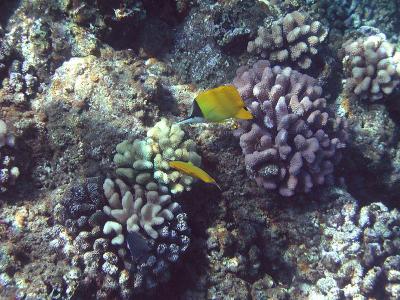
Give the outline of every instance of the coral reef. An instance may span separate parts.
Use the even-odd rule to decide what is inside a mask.
[[[194,6],[190,11],[184,22],[178,26],[176,34],[174,35],[172,52],[170,56],[171,63],[185,82],[194,83],[201,87],[208,88],[215,85],[225,83],[227,78],[234,75],[235,67],[238,63],[236,57],[227,53],[232,53],[239,54],[245,50],[249,34],[255,30],[262,20],[264,16],[264,9],[259,1],[254,2],[249,0],[240,1],[240,7],[237,0],[231,1],[217,2],[210,6],[208,2],[199,1],[198,6]]]
[[[38,90],[38,80],[34,73],[27,71],[27,72],[22,70],[22,63],[18,60],[14,60],[11,64],[8,71],[10,75],[4,79],[2,83],[3,87],[1,93],[3,102],[7,101],[8,102],[18,104],[26,104],[27,100],[34,97]]]
[[[321,245],[325,245],[320,263],[324,271],[323,276],[318,279],[312,293],[313,297],[329,297],[335,299],[342,296],[346,298],[368,297],[381,294],[380,298],[384,295],[389,299],[395,299],[399,298],[400,279],[396,276],[399,259],[398,252],[400,248],[400,236],[398,230],[400,222],[400,214],[396,209],[390,210],[381,203],[373,203],[358,210],[357,204],[353,201],[353,203],[348,203],[341,211],[342,217],[336,220],[334,215],[328,218],[332,222],[324,230]]]
[[[116,146],[117,153],[114,157],[114,161],[118,167],[116,171],[117,175],[122,176],[130,180],[142,184],[146,184],[152,176],[158,183],[168,186],[171,193],[175,194],[180,193],[185,190],[190,190],[193,180],[193,178],[169,167],[168,161],[177,160],[190,162],[199,167],[201,163],[201,158],[196,151],[196,146],[193,140],[190,139],[184,140],[184,131],[177,125],[170,122],[165,119],[163,119],[147,132],[147,139],[143,140],[136,139],[133,143],[125,141]]]
[[[73,184],[55,208],[55,212],[58,221],[62,226],[56,225],[53,230],[59,232],[59,236],[50,243],[56,249],[60,249],[70,259],[71,264],[80,268],[82,285],[88,287],[93,284],[97,286],[97,298],[107,298],[113,295],[119,295],[124,299],[128,299],[134,293],[149,292],[159,284],[167,281],[170,276],[170,265],[176,263],[182,254],[187,250],[190,240],[186,214],[182,212],[180,205],[172,201],[167,189],[160,187],[154,182],[146,184],[146,188],[136,184],[134,194],[130,191],[129,186],[119,179],[113,180],[109,179],[105,180],[101,188],[101,178],[90,178],[80,182]]]
[[[339,189],[332,189],[323,193],[318,199],[307,199],[297,204],[292,203],[286,206],[278,205],[270,206],[265,220],[248,219],[248,215],[238,213],[242,208],[234,209],[235,225],[220,224],[209,229],[207,243],[207,258],[211,268],[206,275],[208,298],[217,299],[224,295],[232,293],[242,294],[243,298],[264,299],[360,299],[368,298],[381,299],[398,299],[398,280],[396,267],[398,260],[400,215],[397,209],[390,209],[379,202],[361,206],[346,191]],[[256,203],[262,198],[246,201]],[[259,208],[252,208],[256,213]],[[308,205],[304,206],[306,200]]]
[[[41,84],[49,82],[49,78],[54,71],[63,61],[67,60],[72,56],[85,56],[93,53],[97,46],[97,40],[89,31],[74,24],[70,19],[56,18],[56,12],[62,13],[61,8],[53,3],[45,3],[46,7],[53,12],[44,17],[40,6],[44,5],[40,0],[34,8],[31,1],[21,1],[20,6],[14,12],[5,28],[5,33],[2,45],[2,53],[0,60],[7,68],[11,67],[14,60],[18,60],[20,65],[18,71],[15,68],[10,72],[22,72],[24,76],[28,74],[37,78],[38,82],[36,88]],[[24,79],[29,86],[30,78]],[[28,92],[31,87],[27,86]],[[27,93],[31,98],[32,94]],[[11,76],[10,81],[14,80]]]
[[[398,67],[397,56],[399,36],[398,0],[261,0],[197,1],[187,0],[156,1],[152,0],[5,0],[0,2],[0,120],[0,135],[0,299],[320,299],[399,299],[399,238],[400,146],[398,129],[399,109],[396,101],[399,76],[392,71]],[[168,121],[182,118],[200,89],[207,89],[231,82],[238,66],[245,64],[234,81],[255,118],[251,121],[188,125],[183,130]],[[169,168],[169,160],[191,161],[216,177],[223,189],[217,192],[212,186],[192,184],[194,179]],[[354,101],[356,88],[361,82],[341,93],[344,82],[373,75],[370,85],[357,96],[371,98],[383,96],[386,105]],[[360,55],[346,52],[361,35]],[[361,44],[381,33],[386,35],[372,47]],[[12,187],[10,177],[18,175],[18,188]],[[260,54],[274,63],[257,62]],[[334,181],[336,185],[318,188],[322,184]],[[349,121],[334,118],[333,111]],[[256,183],[273,190],[256,189]],[[302,69],[313,78],[293,70]],[[239,144],[232,128],[241,136]]]
[[[14,155],[15,138],[13,134],[8,131],[6,123],[2,120],[0,120],[0,192],[5,192],[10,185],[14,185],[16,180],[19,176],[20,172],[18,167],[15,164],[15,153]]]
[[[283,69],[279,66],[271,67],[268,61],[258,61],[250,68],[245,67],[239,68],[233,83],[238,89],[242,97],[255,117],[253,121],[240,121],[241,128],[237,133],[240,137],[240,144],[244,154],[247,171],[252,178],[262,187],[266,189],[278,189],[280,194],[284,196],[291,196],[300,191],[308,193],[314,186],[331,180],[335,165],[341,158],[340,149],[344,147],[347,139],[347,121],[341,118],[334,119],[326,107],[326,100],[322,97],[322,88],[318,86],[315,79],[307,75],[302,74],[288,67]]]
[[[358,29],[375,27],[386,34],[390,39],[390,40],[398,41],[397,31],[399,24],[396,14],[397,6],[396,0],[385,0],[372,2],[368,0],[336,0],[332,1],[328,0],[323,0],[319,1],[313,0],[306,0],[307,4],[315,10],[322,19],[326,18],[326,22],[329,22],[331,30],[332,29],[338,30],[341,36],[343,31],[348,32]]]
[[[65,62],[55,73],[51,78],[51,83],[46,91],[31,101],[35,112],[44,114],[47,120],[45,125],[48,146],[56,158],[49,163],[47,158],[37,163],[34,170],[35,178],[40,186],[53,186],[70,182],[78,174],[85,176],[96,176],[101,175],[99,168],[110,169],[112,163],[110,155],[119,141],[125,138],[137,137],[144,132],[144,121],[157,118],[159,111],[156,100],[159,92],[159,78],[151,73],[145,66],[145,61],[131,57],[126,53],[112,52],[107,50],[99,57],[90,56],[73,58]],[[101,131],[102,139],[97,135]]]
[[[81,231],[88,228],[89,224],[89,219],[97,210],[101,209],[101,205],[105,200],[102,190],[99,187],[101,182],[101,178],[91,178],[81,182],[77,182],[73,185],[70,188],[63,197],[60,203],[55,206],[54,211],[57,221],[64,224],[69,233],[77,235]]]
[[[247,50],[249,53],[255,52],[275,63],[285,64],[289,64],[302,69],[309,69],[312,64],[312,57],[316,55],[321,44],[326,38],[328,33],[326,28],[318,21],[312,21],[308,14],[297,11],[294,11],[281,18],[277,21],[273,23],[270,29],[262,26],[258,28],[258,35],[256,39],[248,43]]]
[[[395,51],[394,45],[387,41],[383,34],[365,37],[361,37],[356,40],[349,40],[343,46],[345,55],[343,60],[344,70],[346,78],[345,89],[348,93],[353,93],[358,97],[372,101],[380,100],[386,95],[391,94],[400,81],[400,52]]]

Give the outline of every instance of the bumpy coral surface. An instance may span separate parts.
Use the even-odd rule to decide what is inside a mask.
[[[250,68],[244,67],[238,69],[234,83],[255,118],[251,121],[242,121],[240,131],[240,144],[245,156],[245,161],[248,174],[262,187],[266,189],[278,189],[280,194],[284,196],[291,196],[298,192],[309,192],[313,186],[322,184],[331,179],[335,166],[341,158],[340,149],[344,147],[347,137],[347,124],[345,120],[340,118],[334,119],[327,109],[325,100],[322,96],[322,88],[318,86],[315,79],[307,75],[302,74],[288,67],[283,69],[279,66],[271,67],[268,61],[259,61]]]
[[[180,205],[171,201],[171,196],[167,194],[168,189],[164,189],[153,182],[143,186],[135,185],[134,192],[120,179],[112,180],[107,178],[102,185],[100,178],[90,178],[71,186],[55,209],[57,220],[62,226],[56,225],[54,230],[59,232],[59,236],[52,242],[52,246],[57,249],[62,249],[63,253],[69,257],[71,264],[79,268],[83,287],[90,288],[91,284],[97,286],[96,298],[104,299],[118,295],[124,299],[128,299],[132,294],[152,290],[159,284],[166,281],[170,278],[170,266],[178,261],[181,255],[187,250],[190,240],[186,214],[182,212]]]
[[[387,41],[384,35],[380,34],[367,37],[361,37],[356,40],[349,40],[344,45],[345,56],[343,61],[346,78],[345,89],[350,92],[363,99],[367,99],[373,101],[381,99],[386,95],[391,94],[396,86],[400,83],[400,52],[395,51],[394,45]]]
[[[2,120],[0,120],[0,192],[6,192],[9,186],[14,184],[16,179],[19,177],[20,172],[17,166],[15,166],[15,158],[14,153],[15,137],[9,132],[8,132],[6,123]]]
[[[132,181],[136,181],[137,183],[144,184],[148,182],[150,178],[154,178],[158,183],[168,186],[169,190],[174,194],[179,193],[185,190],[190,190],[193,178],[170,168],[168,161],[176,160],[190,162],[197,166],[201,165],[201,158],[196,151],[196,146],[193,140],[189,139],[185,140],[184,137],[185,133],[179,126],[170,122],[165,119],[163,119],[147,132],[147,139],[143,140],[136,139],[133,143],[125,141],[117,145],[117,153],[114,157],[114,161],[118,167],[116,171],[117,175],[122,176]]]
[[[272,61],[286,64],[291,63],[302,69],[307,69],[311,67],[312,63],[312,57],[318,53],[318,48],[327,36],[327,31],[319,21],[312,21],[307,14],[297,11],[288,14],[284,17],[273,23],[270,29],[262,26],[258,29],[258,35],[255,40],[249,42],[247,48],[248,52],[255,52],[261,54],[262,58],[267,58]]]
[[[342,217],[336,220],[333,216],[329,219],[333,222],[325,228],[323,232],[321,247],[325,247],[322,253],[321,267],[325,270],[322,277],[318,279],[312,293],[312,297],[328,297],[332,299],[338,299],[343,296],[346,298],[359,299],[367,298],[377,294],[377,300],[385,295],[386,299],[398,299],[400,295],[400,281],[398,268],[400,261],[399,253],[400,247],[400,236],[399,231],[400,215],[397,209],[391,210],[381,203],[373,203],[358,210],[356,203],[349,202],[342,209]]]

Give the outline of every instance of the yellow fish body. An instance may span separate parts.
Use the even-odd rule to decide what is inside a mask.
[[[221,189],[215,180],[208,174],[205,171],[189,162],[177,161],[170,161],[169,164],[170,167],[175,169],[192,177],[197,178],[203,181],[203,182],[210,183],[216,185],[221,191]]]
[[[245,104],[236,88],[232,85],[225,85],[202,92],[196,97],[193,103],[190,116],[177,124],[211,121],[209,122],[221,122],[231,118],[244,119],[252,119],[253,115],[246,109]]]

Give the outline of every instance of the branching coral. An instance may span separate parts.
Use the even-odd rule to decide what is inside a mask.
[[[259,61],[250,68],[245,67],[239,68],[233,83],[238,89],[242,97],[255,117],[252,121],[240,121],[241,129],[237,132],[240,137],[240,145],[245,156],[247,172],[262,187],[266,189],[278,189],[280,194],[284,196],[291,196],[298,192],[309,192],[313,186],[322,184],[331,178],[334,170],[334,166],[341,158],[340,149],[344,147],[347,137],[347,122],[340,118],[334,119],[327,109],[326,100],[322,97],[322,88],[318,86],[314,78],[300,73],[289,68],[271,67],[268,61]]]
[[[128,186],[120,179],[116,179],[114,184],[112,180],[108,179],[104,182],[103,189],[110,206],[104,206],[104,212],[114,218],[121,224],[126,225],[127,232],[138,232],[142,228],[147,235],[153,239],[157,239],[159,234],[152,226],[160,226],[166,221],[171,221],[174,217],[173,211],[179,205],[176,203],[171,203],[171,196],[167,194],[160,195],[158,191],[159,189],[157,184],[153,182],[147,184],[148,190],[144,190],[141,186],[136,184],[134,187],[134,196],[130,191]],[[119,194],[115,185],[118,185]],[[120,200],[120,194],[122,197]]]
[[[302,69],[309,69],[312,63],[312,57],[318,53],[318,48],[327,36],[327,31],[319,21],[312,21],[307,14],[297,11],[295,11],[274,22],[270,30],[265,27],[260,27],[258,31],[258,36],[254,41],[250,41],[247,48],[248,52],[255,52],[261,54],[263,58],[267,58],[273,62],[286,63],[293,63]]]
[[[171,201],[171,195],[165,194],[168,190],[152,182],[144,187],[136,184],[133,194],[128,185],[119,179],[114,180],[106,179],[101,189],[101,178],[91,178],[72,185],[61,201],[55,208],[56,220],[64,226],[56,225],[55,230],[59,231],[58,238],[52,242],[53,247],[60,249],[70,258],[72,264],[81,268],[83,275],[83,284],[95,283],[98,285],[97,298],[107,298],[118,293],[122,298],[127,299],[133,294],[152,289],[160,283],[169,279],[170,265],[177,262],[180,256],[187,250],[190,240],[189,235],[190,231],[186,222],[186,214],[182,212],[180,205]]]
[[[172,194],[180,193],[184,190],[190,190],[193,178],[170,168],[167,162],[174,160],[189,161],[198,166],[201,164],[201,157],[197,154],[195,142],[192,139],[184,140],[184,132],[177,124],[172,124],[164,118],[160,122],[156,123],[154,127],[149,130],[147,134],[147,139],[143,140],[136,139],[133,143],[125,141],[116,146],[117,153],[114,157],[114,161],[118,167],[116,171],[117,175],[124,177],[139,184],[146,184],[152,178],[159,183],[168,187]]]
[[[361,37],[356,40],[348,40],[343,46],[345,56],[343,62],[344,70],[346,77],[345,90],[350,93],[354,93],[358,97],[372,101],[381,99],[386,95],[391,94],[396,86],[400,83],[400,52],[396,52],[394,47],[391,43],[387,41],[384,35],[379,34],[367,37]]]

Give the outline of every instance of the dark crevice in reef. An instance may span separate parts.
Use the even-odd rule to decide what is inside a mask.
[[[129,49],[142,50],[145,54],[153,56],[168,52],[172,44],[173,28],[182,21],[187,9],[186,7],[180,8],[175,1],[147,1],[139,2],[121,1],[113,2],[102,0],[98,2],[98,8],[101,14],[104,15],[104,21],[109,30],[103,37],[103,41],[117,50]],[[116,9],[120,9],[121,14],[128,14],[123,17],[116,17]]]
[[[0,25],[4,27],[6,26],[8,20],[18,6],[20,1],[16,0],[3,0],[1,1],[0,2]]]
[[[205,188],[200,186],[193,186],[191,193],[185,193],[180,196],[179,202],[182,206],[183,210],[188,213],[188,224],[191,229],[192,234],[191,238],[192,242],[188,250],[178,263],[171,271],[171,278],[167,283],[160,286],[156,293],[148,296],[143,296],[143,300],[160,299],[177,299],[185,290],[195,289],[205,271],[204,267],[208,265],[208,261],[204,254],[203,249],[207,239],[206,230],[219,219],[218,215],[219,211],[217,197],[215,193],[209,191],[214,187],[209,187]]]

